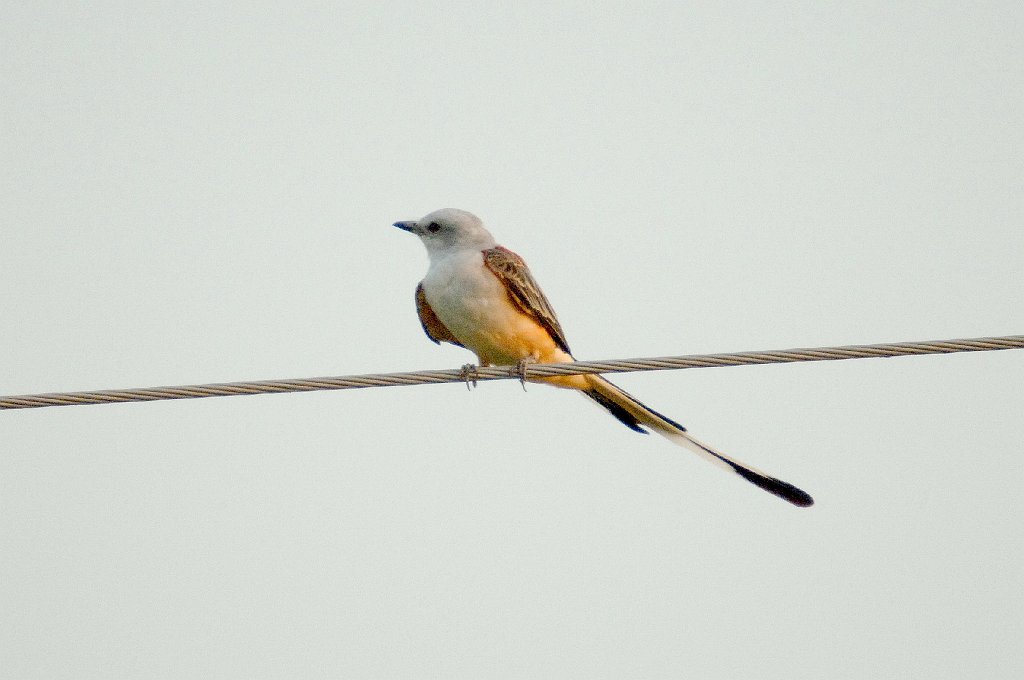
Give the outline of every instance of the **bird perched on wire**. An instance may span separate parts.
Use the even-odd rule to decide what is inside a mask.
[[[574,361],[564,333],[551,306],[521,257],[498,244],[479,218],[466,211],[448,208],[430,213],[419,220],[395,222],[394,226],[417,235],[426,247],[430,263],[426,275],[416,288],[415,298],[418,315],[427,336],[436,343],[448,342],[475,352],[481,365],[518,365],[525,376],[525,363],[562,363]],[[633,431],[644,433],[649,429],[794,505],[805,507],[814,504],[807,492],[740,462],[694,439],[682,425],[650,408],[598,374],[543,377],[531,380],[580,391]]]

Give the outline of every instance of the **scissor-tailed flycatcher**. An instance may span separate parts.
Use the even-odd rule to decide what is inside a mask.
[[[416,221],[397,222],[393,225],[417,235],[426,247],[430,261],[427,274],[417,287],[415,297],[418,316],[428,337],[436,343],[447,342],[473,350],[482,365],[516,365],[525,362],[557,363],[574,361],[563,332],[551,306],[520,257],[497,243],[476,216],[458,209],[440,209]],[[656,412],[598,374],[537,378],[533,380],[580,391],[632,430],[643,433],[648,428],[771,493],[799,506],[811,506],[814,500],[804,491],[726,456],[691,437],[683,426]]]

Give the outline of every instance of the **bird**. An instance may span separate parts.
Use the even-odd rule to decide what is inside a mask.
[[[523,376],[527,363],[565,363],[575,361],[554,310],[520,255],[498,244],[478,216],[452,207],[434,211],[417,220],[395,222],[393,226],[420,237],[429,257],[428,271],[415,290],[415,307],[424,332],[433,343],[449,343],[473,351],[481,365],[518,366]],[[811,496],[799,488],[730,457],[695,439],[684,426],[651,408],[599,374],[528,378],[557,387],[576,390],[602,407],[629,429],[645,434],[652,431],[796,506],[807,507],[814,503]]]

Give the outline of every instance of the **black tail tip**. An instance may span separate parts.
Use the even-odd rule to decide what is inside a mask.
[[[736,472],[746,480],[772,494],[798,507],[809,507],[814,504],[814,500],[809,494],[793,485],[778,479],[758,474],[743,468],[734,468]]]

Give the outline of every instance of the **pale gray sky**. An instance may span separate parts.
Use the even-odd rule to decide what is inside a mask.
[[[421,244],[389,224],[447,205],[477,212],[501,241],[524,256],[555,306],[577,357],[591,359],[1024,333],[1024,53],[1020,2],[965,3],[396,3],[360,6],[341,3],[36,3],[6,3],[0,28],[0,394],[460,367],[472,355],[428,342],[416,319],[411,295],[427,264]],[[809,490],[818,505],[800,511],[659,440],[634,434],[571,393],[495,382],[469,392],[460,385],[17,411],[0,414],[0,678],[906,678],[1019,677],[1024,672],[1021,514],[1024,352],[997,353],[624,375],[615,381],[723,450]]]

